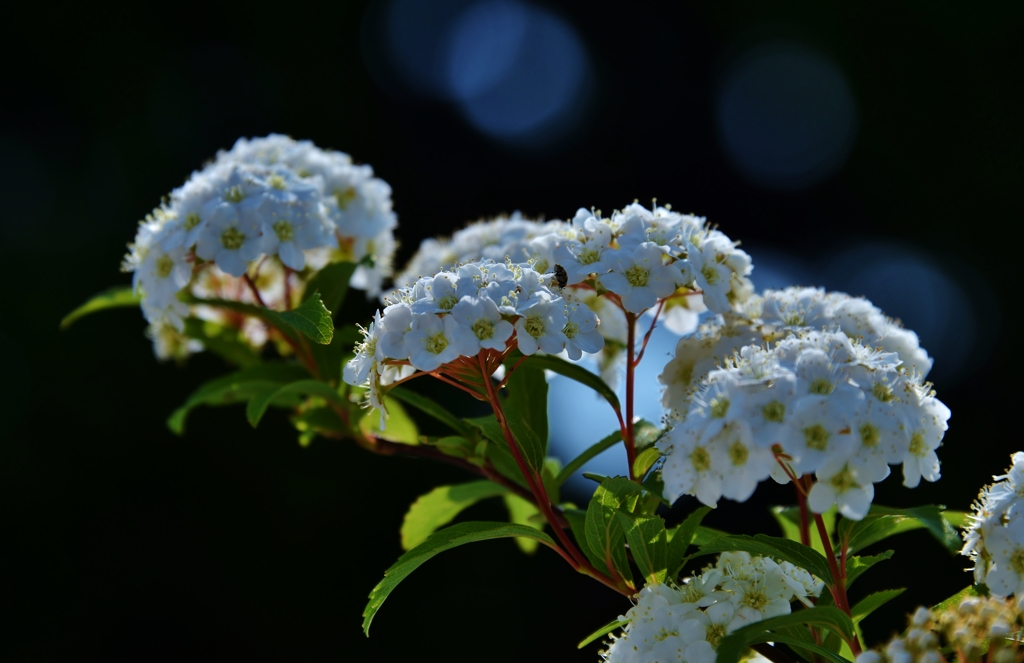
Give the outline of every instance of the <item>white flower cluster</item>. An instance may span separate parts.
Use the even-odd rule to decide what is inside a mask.
[[[189,286],[205,296],[255,302],[245,278],[260,282],[260,296],[270,308],[292,306],[289,296],[301,294],[303,277],[330,262],[342,260],[357,262],[369,254],[375,258],[374,267],[360,266],[351,283],[373,295],[379,293],[382,279],[389,271],[394,246],[393,229],[398,223],[391,209],[390,186],[373,176],[369,166],[354,166],[346,153],[321,150],[308,141],[297,142],[285,136],[273,135],[251,140],[240,139],[230,151],[218,153],[216,160],[195,173],[142,222],[125,261],[125,269],[134,272],[133,286],[142,296],[141,305],[159,356],[183,354],[195,348],[194,344],[176,342],[187,316],[196,314],[177,295]],[[206,313],[217,322],[230,322],[223,315]],[[255,345],[260,345],[259,338],[246,338]]]
[[[975,562],[974,573],[975,583],[987,585],[991,594],[1000,597],[1016,596],[1019,602],[1024,598],[1024,452],[1018,452],[1011,456],[1012,466],[1002,475],[993,477],[997,482],[982,489],[974,506],[971,524],[964,532],[965,544],[961,552]]]
[[[453,270],[443,270],[394,292],[382,315],[378,312],[356,348],[356,356],[345,365],[344,380],[350,384],[369,387],[369,405],[381,410],[382,424],[385,412],[381,404],[380,389],[412,369],[430,373],[461,357],[476,357],[483,349],[502,353],[516,346],[525,356],[540,352],[555,354],[564,351],[573,359],[601,350],[604,342],[598,330],[599,318],[587,305],[554,284],[554,274],[541,274],[528,263],[516,264],[485,260],[462,264]]]
[[[601,333],[609,344],[597,358],[604,379],[614,382],[629,330],[625,312],[650,314],[659,300],[663,302],[661,321],[669,330],[681,335],[695,331],[700,313],[708,309],[718,312],[742,310],[754,291],[748,276],[753,268],[749,256],[724,234],[708,226],[703,218],[675,213],[668,207],[645,208],[636,202],[606,218],[598,212],[579,209],[572,221],[531,221],[518,214],[472,224],[448,240],[426,239],[405,270],[395,279],[398,285],[411,285],[419,276],[466,261],[485,259],[531,262],[540,273],[554,270],[556,265],[564,269],[567,286],[603,319]],[[607,290],[616,301],[600,295]]]
[[[984,660],[994,663],[1019,663],[1024,657],[1021,634],[1024,621],[1020,608],[1014,602],[992,598],[966,597],[957,606],[942,611],[920,607],[910,616],[907,630],[882,647],[864,651],[856,658],[856,663],[941,663],[948,661],[959,663]]]
[[[808,330],[842,332],[866,346],[897,354],[901,363],[900,370],[926,377],[932,366],[932,360],[919,344],[917,335],[886,316],[868,300],[818,288],[792,287],[784,290],[766,291],[763,297],[753,296],[745,301],[741,311],[725,314],[722,319],[702,325],[695,335],[681,339],[677,345],[674,358],[666,366],[659,379],[665,386],[662,402],[673,418],[685,418],[693,396],[710,371],[746,345],[762,345],[790,334]]]
[[[797,476],[813,473],[817,480],[808,497],[809,507],[819,514],[837,503],[841,514],[854,520],[866,516],[874,494],[873,484],[889,476],[889,465],[903,464],[904,485],[915,488],[922,477],[930,482],[939,479],[939,463],[935,451],[943,439],[950,413],[918,374],[902,370],[900,356],[864,345],[841,331],[830,332],[790,330],[772,345],[747,345],[708,374],[694,398],[691,411],[658,443],[665,456],[662,472],[666,498],[673,500],[684,494],[694,494],[702,502],[713,507],[722,496],[742,502],[749,498],[759,482],[771,476],[783,484],[789,476],[772,451],[776,444],[788,470]]]
[[[769,618],[790,613],[792,601],[797,600],[811,606],[810,598],[819,596],[824,584],[808,572],[787,562],[778,563],[767,557],[754,557],[744,552],[729,552],[721,555],[714,566],[710,566],[678,588],[669,584],[648,585],[640,591],[636,605],[618,619],[628,623],[601,656],[610,663],[715,663],[717,646],[726,635],[741,627]]]
[[[791,287],[784,290],[765,292],[762,305],[761,321],[765,324],[784,329],[803,328],[844,332],[850,337],[859,339],[864,345],[897,354],[903,363],[901,368],[926,376],[931,369],[933,362],[924,349],[920,347],[917,335],[886,316],[868,300],[838,292],[828,292],[820,288]]]

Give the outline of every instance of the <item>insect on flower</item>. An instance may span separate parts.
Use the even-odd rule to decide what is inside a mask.
[[[568,275],[563,266],[559,264],[554,264],[554,279],[559,288],[565,288],[568,282]]]

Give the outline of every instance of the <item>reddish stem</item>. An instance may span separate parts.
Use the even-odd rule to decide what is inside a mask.
[[[256,284],[249,274],[245,272],[243,278],[252,292],[258,304],[264,308],[268,308],[261,296]]]
[[[848,615],[852,615],[846,591],[845,584],[846,580],[845,569],[838,566],[836,556],[832,547],[830,537],[821,514],[815,513],[814,518],[825,552],[833,578],[835,582],[831,590],[837,607]],[[858,637],[854,634],[853,640],[849,642],[852,653],[855,657],[862,652]],[[806,482],[810,482],[810,476],[804,476]]]
[[[634,472],[634,464],[636,455],[634,431],[634,408],[635,370],[636,366],[635,359],[635,331],[636,316],[625,310],[628,328],[627,347],[626,382],[626,415],[625,419],[626,429],[623,436],[627,454],[628,474],[630,480],[637,481]]]
[[[640,351],[636,357],[635,364],[638,365],[642,359],[649,340],[656,326],[659,317],[664,305],[665,300],[661,300],[659,303],[650,326],[644,337]]]
[[[493,384],[488,376],[484,381],[493,411],[501,428],[510,452],[524,478],[533,493],[536,503],[570,557],[566,557],[574,569],[586,573],[611,588],[626,596],[631,596],[632,592],[624,588],[611,578],[599,572],[578,549],[562,528],[558,526],[549,498],[544,487],[542,477],[527,464],[509,427]],[[487,369],[484,353],[480,352],[478,359],[482,373],[486,373]]]

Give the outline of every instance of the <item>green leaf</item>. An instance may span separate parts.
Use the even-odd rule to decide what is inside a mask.
[[[933,612],[938,613],[953,609],[957,609],[962,601],[967,598],[974,597],[981,597],[986,594],[979,591],[978,586],[970,585],[962,590],[933,607]]]
[[[701,525],[696,528],[691,545],[701,546],[712,542],[720,538],[728,535],[728,533],[723,531]]]
[[[411,445],[420,445],[418,428],[401,404],[385,396],[384,403],[389,415],[384,429],[380,429],[380,414],[375,410],[368,410],[359,421],[359,427],[364,435],[380,438],[394,442]]]
[[[138,306],[142,298],[134,293],[130,285],[111,288],[94,296],[67,315],[61,320],[60,330],[66,329],[79,319],[95,312],[112,308],[129,307]]]
[[[667,563],[668,547],[664,520],[658,516],[632,515],[620,511],[615,514],[625,532],[625,536],[634,560],[647,583],[656,583],[665,582],[667,578]]]
[[[693,512],[678,526],[667,532],[669,539],[667,554],[669,577],[675,580],[680,572],[686,556],[686,552],[693,541],[698,528],[705,516],[711,511],[711,507],[701,506]]]
[[[846,571],[846,587],[849,588],[852,583],[862,574],[875,564],[882,561],[887,560],[894,554],[893,549],[873,556],[858,556],[852,555],[847,558]]]
[[[407,551],[422,543],[438,529],[449,523],[463,510],[483,499],[503,495],[508,492],[506,488],[487,480],[482,480],[463,484],[442,486],[436,488],[416,499],[405,514],[400,531],[402,549]]]
[[[698,553],[694,557],[730,551],[745,551],[752,554],[766,556],[787,561],[805,569],[824,581],[829,587],[835,584],[825,557],[811,548],[787,539],[759,534],[754,536],[730,534],[716,539],[709,543],[701,546]]]
[[[512,523],[534,527],[535,529],[542,530],[544,525],[539,521],[540,511],[533,503],[511,492],[507,492],[502,496],[509,514],[509,518]],[[535,553],[539,543],[535,540],[519,537],[515,539],[516,544],[525,554],[530,555]]]
[[[628,624],[628,621],[621,621],[615,620],[595,631],[588,636],[578,644],[578,649],[581,649],[586,646],[616,629],[624,626]]]
[[[446,425],[463,437],[467,438],[472,437],[472,432],[469,426],[431,399],[418,393],[409,390],[403,387],[396,387],[388,390],[388,396],[403,402]],[[498,424],[495,419],[495,427]],[[493,415],[489,418],[493,420]]]
[[[222,377],[207,382],[194,392],[183,405],[176,410],[167,421],[168,427],[175,433],[179,435],[183,434],[186,419],[190,411],[200,405],[219,406],[248,400],[270,389],[310,377],[308,371],[297,364],[276,362],[267,362],[243,369]],[[299,400],[291,396],[291,401],[297,404]]]
[[[326,308],[320,299],[318,292],[314,290],[301,305],[292,310],[279,313],[272,312],[284,322],[318,344],[327,345],[331,343],[334,329],[331,317],[331,311]]]
[[[769,509],[782,529],[785,538],[800,542],[800,512],[798,507],[792,507],[774,506]],[[813,515],[808,511],[808,522],[811,545],[813,549],[824,555],[825,551],[818,529],[814,524]],[[827,532],[834,532],[838,509],[834,506],[827,511],[821,514]]]
[[[507,384],[508,397],[502,405],[506,421],[523,456],[531,468],[539,473],[545,460],[548,440],[547,397],[548,386],[542,369],[536,364],[525,362],[509,376]]]
[[[329,344],[333,337],[333,324],[330,311],[325,308],[319,298],[319,293],[313,291],[300,306],[290,311],[278,312],[262,307],[231,300],[217,299],[199,299],[186,294],[182,300],[194,304],[200,304],[240,312],[263,320],[294,340],[298,340],[303,335],[320,344],[325,345]]]
[[[791,646],[811,651],[837,663],[850,663],[826,648],[809,643],[805,639],[782,634],[779,630],[809,625],[818,626],[839,634],[846,640],[852,640],[855,636],[855,626],[849,616],[834,607],[815,607],[771,618],[740,628],[726,637],[720,642],[716,652],[716,663],[738,663],[745,650],[753,644],[768,642],[784,643]]]
[[[322,381],[306,379],[297,381],[281,386],[269,388],[251,398],[248,403],[246,410],[246,416],[251,426],[256,427],[271,403],[279,400],[284,396],[291,394],[299,396],[318,396],[345,408],[346,403],[340,396],[335,389]]]
[[[661,451],[657,448],[652,446],[640,452],[634,460],[633,471],[633,476],[638,477],[642,477],[646,475],[648,471],[661,456]]]
[[[239,329],[218,324],[214,322],[190,317],[185,320],[183,333],[190,338],[200,341],[205,349],[240,367],[246,367],[258,364],[261,360],[250,344],[241,339]]]
[[[344,300],[348,290],[351,277],[357,265],[349,262],[333,262],[323,267],[310,278],[305,288],[306,292],[319,292],[321,300],[326,308],[333,312],[338,310]]]
[[[872,544],[894,535],[918,529],[925,528],[951,551],[958,551],[962,545],[962,541],[953,527],[942,515],[944,507],[932,505],[901,509],[872,505],[866,517],[860,521],[842,520],[839,527],[839,539],[848,541],[848,553],[854,553]]]
[[[632,577],[625,549],[625,533],[622,523],[615,515],[621,508],[631,513],[640,496],[641,488],[624,477],[608,478],[601,482],[590,501],[586,515],[585,535],[590,548],[600,559],[605,570],[612,569],[627,582],[631,582]]]
[[[612,433],[588,448],[582,453],[570,462],[561,470],[556,478],[557,485],[562,485],[585,464],[590,460],[622,440],[621,431],[617,430]]]
[[[621,408],[619,401],[614,391],[597,375],[574,363],[569,362],[556,356],[536,354],[523,364],[552,371],[589,387],[605,398],[615,411],[619,412]]]
[[[859,623],[878,608],[906,591],[905,588],[898,589],[886,590],[874,593],[867,596],[851,608],[851,616],[855,623]]]
[[[528,526],[507,523],[491,522],[468,522],[457,524],[433,533],[424,542],[405,553],[385,573],[384,579],[374,587],[369,596],[369,602],[364,610],[363,630],[368,636],[370,625],[375,615],[391,592],[407,577],[421,565],[439,553],[467,543],[506,537],[521,537],[532,538],[554,549],[556,545],[550,537],[536,529]]]

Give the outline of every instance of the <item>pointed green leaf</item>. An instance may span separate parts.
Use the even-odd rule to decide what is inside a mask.
[[[421,565],[439,553],[467,543],[506,537],[521,537],[532,538],[554,549],[556,545],[550,537],[536,529],[528,526],[507,523],[489,522],[468,522],[457,524],[433,533],[424,542],[405,553],[385,573],[384,579],[374,587],[369,596],[369,601],[364,611],[363,630],[368,636],[370,625],[375,615],[391,592],[407,577]]]
[[[941,513],[943,518],[955,528],[964,528],[969,526],[972,515],[970,512],[946,510]]]
[[[627,582],[631,582],[632,576],[625,549],[625,532],[621,522],[615,515],[621,509],[632,512],[640,495],[641,490],[638,485],[621,476],[604,480],[597,488],[588,507],[586,517],[585,534],[589,547],[602,561],[605,569],[612,569]]]
[[[578,649],[581,649],[586,646],[616,629],[624,626],[628,624],[628,621],[623,621],[615,620],[595,631],[588,636],[578,644]]]
[[[536,354],[529,358],[523,365],[529,364],[539,368],[549,370],[585,385],[594,390],[608,402],[616,412],[622,410],[619,401],[614,391],[597,375],[574,363],[569,362],[556,356]]]
[[[542,531],[543,527],[539,509],[531,502],[511,492],[507,492],[502,496],[509,514],[510,522],[517,524],[530,526]],[[539,544],[536,540],[519,537],[515,539],[516,544],[526,555],[533,555],[536,551]]]
[[[198,304],[235,311],[261,319],[292,339],[297,340],[303,335],[320,344],[326,345],[330,343],[333,337],[333,324],[330,311],[325,308],[319,298],[319,293],[313,291],[300,306],[290,311],[278,312],[262,307],[231,300],[219,299],[200,299],[187,294],[181,296],[186,303]]]
[[[916,529],[925,528],[951,551],[958,551],[962,546],[962,541],[953,527],[942,515],[944,507],[932,505],[923,506],[907,509],[898,509],[876,505],[872,505],[868,514],[861,521],[841,520],[839,527],[839,538],[848,540],[848,553],[854,553],[872,544],[894,535]]]
[[[179,435],[183,434],[185,421],[190,411],[200,405],[219,406],[248,400],[270,389],[309,377],[308,371],[297,364],[276,362],[268,362],[239,370],[226,376],[209,381],[196,390],[181,407],[176,410],[167,421],[168,427],[175,433]],[[285,399],[297,404],[300,400],[296,397],[286,395]]]
[[[711,511],[711,507],[701,506],[689,515],[679,526],[668,531],[669,542],[667,550],[668,570],[668,577],[675,580],[680,572],[685,559],[687,550],[693,541],[698,528],[704,517]]]
[[[502,405],[507,423],[522,454],[532,469],[540,473],[546,456],[548,438],[547,399],[548,387],[543,370],[535,364],[526,361],[509,376],[507,384],[508,396]]]
[[[779,632],[784,629],[809,625],[818,626],[839,634],[846,640],[852,640],[855,636],[855,626],[849,616],[834,607],[814,607],[771,618],[740,628],[726,637],[720,642],[716,652],[716,663],[738,663],[745,650],[753,644],[768,642],[782,642],[788,645],[812,651],[837,663],[850,663],[829,650],[812,644],[801,638],[786,635]]]
[[[667,565],[668,545],[664,520],[658,516],[632,515],[620,511],[615,514],[625,532],[625,536],[634,560],[647,583],[656,583],[665,582],[667,578]]]
[[[297,381],[281,386],[270,388],[256,395],[249,400],[246,410],[247,418],[251,426],[256,427],[270,404],[281,399],[281,397],[291,394],[298,396],[318,396],[328,401],[345,407],[346,403],[334,389],[322,381],[306,379]]]
[[[507,493],[507,489],[488,480],[483,480],[455,485],[440,486],[421,496],[414,501],[405,515],[400,529],[401,547],[407,551],[424,542],[432,533],[450,522],[465,509],[481,500]]]
[[[633,472],[633,476],[640,478],[644,477],[648,471],[661,456],[661,451],[657,448],[652,446],[640,452],[636,457],[634,461]]]
[[[61,320],[60,330],[66,329],[80,318],[95,312],[112,308],[129,307],[138,306],[142,298],[134,293],[130,286],[113,287],[94,296],[67,315]]]
[[[933,607],[933,612],[938,613],[953,609],[957,609],[962,601],[967,598],[974,597],[981,597],[987,595],[987,591],[983,592],[979,591],[979,586],[975,585],[970,585],[952,596]]]
[[[893,549],[877,555],[871,556],[858,556],[852,555],[847,558],[846,571],[846,586],[848,589],[856,579],[875,564],[881,561],[888,560],[894,553]]]
[[[766,556],[787,561],[807,570],[830,586],[835,584],[825,557],[811,548],[787,539],[759,534],[754,536],[730,534],[716,539],[700,547],[699,552],[692,557],[731,551],[745,551],[752,554]]]
[[[388,396],[403,402],[446,425],[463,437],[473,437],[469,426],[431,399],[418,393],[402,387],[396,387],[388,390]]]
[[[585,464],[597,455],[610,448],[622,440],[621,431],[617,430],[612,433],[588,448],[582,453],[571,461],[561,470],[556,478],[557,485],[562,485]]]
[[[323,345],[331,344],[334,329],[331,317],[331,311],[326,308],[320,299],[318,292],[314,290],[305,300],[302,304],[294,309],[276,314],[283,322],[300,332],[314,342]]]
[[[696,528],[691,545],[701,546],[714,541],[724,536],[728,536],[728,533],[723,531],[701,525]]]
[[[905,588],[898,589],[886,590],[874,593],[867,596],[851,608],[851,616],[855,623],[859,623],[878,608],[903,593]]]
[[[306,292],[319,292],[321,300],[326,308],[333,312],[338,310],[344,300],[348,290],[351,277],[357,265],[349,262],[336,262],[327,264],[311,277],[306,285]]]

